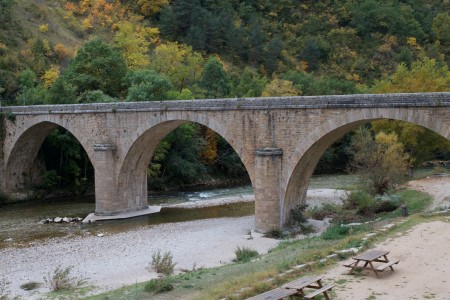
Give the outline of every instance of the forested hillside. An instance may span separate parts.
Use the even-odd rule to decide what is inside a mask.
[[[19,105],[214,98],[227,97],[245,97],[429,91],[450,91],[450,0],[330,0],[316,1],[278,0],[142,0],[126,1],[110,0],[50,1],[0,0],[0,98],[3,105]],[[193,149],[176,144],[184,139],[169,137],[160,146],[149,169],[149,176],[158,177],[162,172],[169,177],[171,164],[185,163],[186,174],[176,174],[182,183],[206,173],[205,164],[229,174],[246,173],[230,153],[229,146],[205,128],[191,124],[172,134],[198,141],[188,143]],[[345,137],[324,156],[318,170],[328,171],[326,161],[336,161],[334,169],[345,170],[346,157],[345,146],[352,137]],[[437,153],[448,153],[448,144],[440,142],[415,162],[431,158]],[[436,138],[427,131],[419,132],[423,137]],[[401,125],[391,130],[399,132]],[[418,142],[428,140],[419,136]],[[384,123],[374,128],[385,128]],[[411,147],[418,149],[417,141]]]

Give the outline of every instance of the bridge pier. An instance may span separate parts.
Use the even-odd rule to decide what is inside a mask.
[[[120,212],[120,207],[118,207],[118,203],[120,203],[117,198],[118,194],[117,192],[116,163],[114,156],[116,148],[115,144],[96,144],[93,146],[95,158],[95,192],[96,202],[95,215],[113,215]]]
[[[282,160],[281,160],[283,152],[281,148],[260,148],[255,150],[255,180],[254,184],[255,202],[255,216],[256,230],[260,232],[266,232],[275,229],[283,228],[280,217],[281,213],[282,198],[280,190],[281,178],[281,166]]]

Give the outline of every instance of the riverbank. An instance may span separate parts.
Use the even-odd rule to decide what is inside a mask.
[[[278,244],[278,240],[267,238],[253,231],[255,225],[254,215],[244,217],[211,219],[155,225],[114,234],[102,233],[100,227],[94,233],[87,232],[82,236],[69,235],[61,238],[55,238],[18,245],[20,248],[10,247],[0,250],[0,282],[9,282],[10,296],[26,299],[37,299],[50,290],[43,285],[34,291],[25,291],[19,286],[31,282],[43,282],[43,278],[58,267],[73,267],[71,272],[73,276],[85,278],[93,288],[92,292],[97,293],[156,278],[157,273],[151,273],[145,269],[151,261],[151,255],[158,250],[172,252],[177,272],[195,267],[213,267],[230,263],[235,256],[234,252],[237,247],[253,248],[262,255]],[[195,208],[233,203],[254,201],[254,195],[236,196],[204,201],[190,201],[186,203],[173,205],[175,207]],[[339,202],[343,192],[331,189],[308,191],[307,201],[312,205],[327,201]],[[323,230],[325,222],[314,222],[317,231]]]
[[[177,272],[200,267],[212,267],[230,263],[235,256],[234,251],[238,246],[253,248],[263,255],[278,244],[279,240],[269,239],[251,231],[254,227],[254,215],[245,217],[212,219],[156,225],[114,234],[87,234],[83,236],[72,236],[61,238],[54,238],[25,245],[21,248],[10,247],[0,250],[0,280],[9,282],[8,288],[10,297],[16,296],[22,299],[38,299],[50,290],[43,285],[35,291],[25,291],[19,287],[28,282],[43,282],[43,277],[52,272],[59,266],[66,267],[73,266],[72,275],[85,278],[92,287],[90,293],[97,293],[157,277],[155,273],[151,273],[145,269],[151,261],[151,255],[158,250],[172,252]],[[341,201],[342,192],[336,192],[332,189],[323,191],[313,190],[308,195],[308,203],[313,204],[322,201]],[[450,177],[430,182],[429,191],[436,191],[437,187],[450,185]],[[421,245],[425,252],[432,243],[425,243]],[[417,181],[425,186],[427,181]],[[250,197],[244,201],[252,201]]]

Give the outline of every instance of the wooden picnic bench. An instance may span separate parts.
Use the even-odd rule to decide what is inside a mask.
[[[297,290],[299,296],[304,299],[314,299],[314,297],[320,294],[324,295],[326,299],[330,299],[327,292],[335,286],[332,284],[324,286],[322,285],[321,281],[325,276],[307,276],[291,282],[287,283],[282,286],[283,288]],[[306,293],[304,288],[309,288],[314,289],[312,292]]]
[[[278,300],[283,299],[287,297],[294,299],[294,296],[299,294],[296,290],[291,290],[283,288],[276,288],[274,289],[247,299],[248,300]]]
[[[293,300],[296,295],[302,299],[314,299],[317,295],[322,294],[324,295],[326,299],[330,299],[328,293],[326,292],[335,286],[332,284],[323,286],[321,282],[324,276],[307,276],[285,284],[282,287],[274,289],[247,299],[248,300],[280,300],[288,297]],[[304,288],[310,288],[314,291],[306,293]]]
[[[399,260],[393,261],[388,261],[387,255],[391,252],[382,250],[373,250],[367,252],[363,254],[352,258],[354,261],[348,264],[346,264],[343,266],[351,268],[349,275],[356,269],[373,271],[378,278],[379,276],[378,272],[382,272],[389,267],[393,272],[394,270],[393,265],[399,263]],[[382,262],[383,264],[376,267],[372,264],[375,262]],[[364,263],[364,265],[359,265],[360,261]]]

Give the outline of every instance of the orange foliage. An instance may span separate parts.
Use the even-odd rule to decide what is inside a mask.
[[[205,147],[201,154],[201,161],[207,164],[213,164],[215,160],[216,160],[218,156],[217,149],[217,144],[216,133],[212,130],[208,128],[207,127],[204,134],[204,138],[206,142],[206,143]]]
[[[72,51],[66,48],[63,44],[59,43],[60,44],[56,44],[54,48],[54,52],[59,60],[63,60],[72,56]]]

